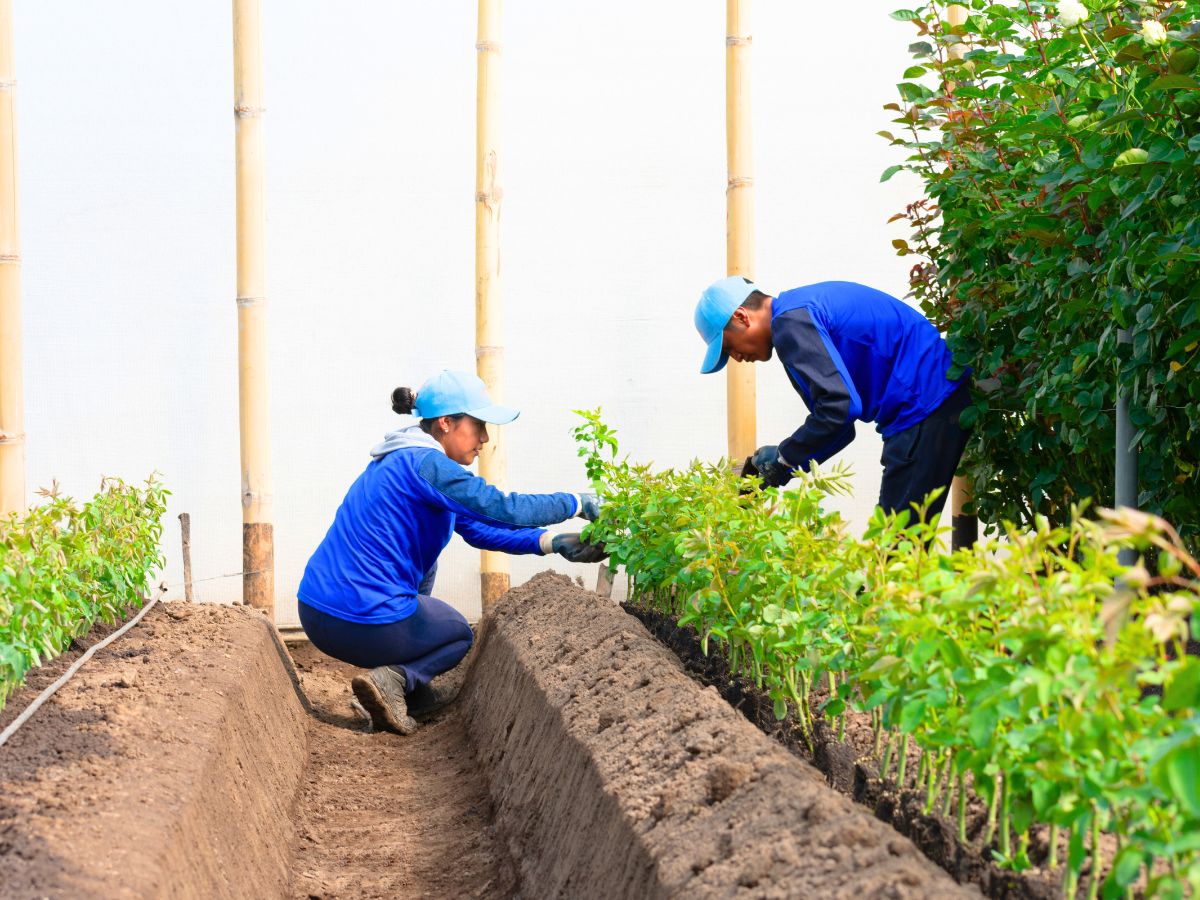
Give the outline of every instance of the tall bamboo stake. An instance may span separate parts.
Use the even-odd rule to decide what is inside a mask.
[[[972,545],[978,541],[978,519],[974,516],[966,513],[965,508],[973,499],[973,486],[965,476],[955,476],[952,481],[950,493],[951,523],[951,541],[952,549],[958,549]],[[952,26],[964,24],[967,17],[967,9],[960,5],[950,5],[947,10],[947,20]],[[963,45],[955,43],[950,45],[949,54],[952,58],[961,58],[964,54]]]
[[[499,269],[499,230],[502,196],[498,173],[499,151],[500,0],[478,0],[477,65],[477,97],[475,279],[477,373],[484,382],[494,402],[503,402],[503,355]],[[510,588],[508,559],[504,553],[481,550],[481,603],[486,610]],[[479,458],[479,475],[498,487],[503,487],[506,477],[506,453],[504,429],[493,424],[489,429],[490,441],[484,446]]]
[[[25,506],[25,440],[23,414],[23,383],[21,338],[20,257],[17,199],[15,99],[15,78],[11,0],[0,0],[0,515],[23,510]]]
[[[726,73],[727,201],[727,275],[742,275],[753,280],[754,260],[754,238],[749,56],[752,37],[749,33],[749,0],[727,0]],[[733,460],[742,460],[756,450],[756,384],[753,363],[740,363],[730,360],[727,367],[727,411],[728,453]]]
[[[243,516],[243,602],[262,610],[274,621],[273,499],[270,464],[269,403],[266,344],[265,231],[263,123],[260,0],[233,0],[235,122],[236,142],[237,298],[239,345],[239,396],[241,467],[241,500]]]

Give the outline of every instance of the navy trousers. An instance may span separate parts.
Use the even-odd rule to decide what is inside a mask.
[[[930,492],[940,487],[945,489],[929,510],[928,518],[932,520],[940,514],[948,495],[949,487],[960,460],[970,432],[958,425],[961,414],[971,402],[968,382],[964,381],[939,407],[924,420],[885,440],[881,459],[884,469],[878,505],[890,513],[910,509],[912,503],[920,504]]]
[[[405,676],[407,693],[428,685],[433,677],[451,669],[465,657],[473,642],[473,633],[464,616],[447,604],[429,595],[436,572],[436,565],[419,586],[418,608],[410,617],[393,623],[367,624],[346,621],[309,606],[302,601],[299,605],[300,620],[309,639],[320,651],[338,660],[363,668],[390,666]]]

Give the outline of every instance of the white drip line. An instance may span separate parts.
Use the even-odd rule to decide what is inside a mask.
[[[55,693],[70,680],[82,665],[96,653],[120,637],[136,625],[162,597],[166,590],[164,585],[153,598],[149,600],[136,616],[119,629],[85,651],[66,671],[61,677],[41,692],[29,706],[0,733],[0,746],[4,745],[15,732]]]

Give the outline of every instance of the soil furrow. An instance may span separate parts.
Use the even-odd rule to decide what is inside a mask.
[[[309,725],[308,771],[297,803],[291,898],[342,898],[499,897],[515,895],[515,877],[490,824],[491,809],[486,788],[467,742],[460,715],[455,711],[428,721],[411,737],[366,732],[351,707],[350,678],[359,671],[325,657],[306,643],[290,647],[315,714]]]

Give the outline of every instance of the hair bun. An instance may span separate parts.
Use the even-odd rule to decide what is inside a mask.
[[[405,387],[399,387],[394,389],[391,396],[392,404],[392,408],[395,413],[402,415],[407,415],[412,414],[415,408],[416,398],[416,394],[411,388]]]

